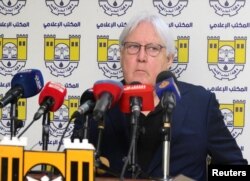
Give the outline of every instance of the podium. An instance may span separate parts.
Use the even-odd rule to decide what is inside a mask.
[[[0,181],[37,181],[44,177],[43,180],[49,179],[46,172],[42,172],[30,173],[31,169],[38,165],[49,165],[55,167],[60,173],[52,176],[52,181],[58,181],[62,180],[67,181],[110,181],[120,181],[120,178],[95,178],[94,174],[95,168],[94,147],[91,143],[90,145],[87,140],[83,140],[80,144],[79,140],[75,139],[73,144],[70,139],[64,139],[64,144],[65,150],[62,152],[54,151],[34,151],[24,150],[24,148],[27,144],[27,139],[22,137],[19,139],[15,137],[10,138],[4,137],[0,144]],[[195,181],[183,175],[179,175],[170,181]],[[150,179],[124,179],[127,181],[131,181],[135,180],[140,181],[145,181]],[[160,181],[160,179],[151,179],[149,180]]]
[[[38,165],[49,165],[55,167],[59,171],[61,176],[57,177],[57,180],[74,181],[84,180],[89,181],[94,181],[94,146],[88,143],[87,140],[83,140],[83,142],[76,140],[72,143],[70,139],[64,139],[65,152],[41,151],[32,151],[24,150],[24,148],[27,144],[27,138],[19,138],[13,137],[10,141],[10,138],[4,137],[0,144],[0,181],[16,181],[37,180],[32,178],[32,174],[28,175],[31,169]],[[42,173],[38,174],[45,177],[47,176]],[[62,179],[59,178],[62,177]],[[43,179],[46,180],[46,178]]]

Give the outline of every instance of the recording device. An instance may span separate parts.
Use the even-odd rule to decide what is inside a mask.
[[[172,92],[175,97],[177,102],[178,101],[179,101],[181,97],[179,90],[176,84],[176,79],[173,73],[169,71],[161,71],[163,72],[159,73],[156,79],[155,91],[160,100],[162,98],[166,92]]]
[[[140,97],[142,103],[141,107],[141,111],[151,111],[154,109],[154,105],[153,86],[139,83],[131,83],[133,84],[125,85],[124,84],[123,92],[119,104],[121,111],[125,113],[129,113],[134,110],[131,110],[131,100],[136,97]]]
[[[120,82],[115,81],[111,80],[100,80],[95,83],[93,87],[93,91],[96,101],[97,99],[96,104],[93,111],[93,118],[96,120],[98,120],[102,118],[107,109],[111,108],[120,98],[122,94],[123,90],[123,84]]]
[[[76,118],[80,116],[86,114],[84,113],[92,112],[95,105],[95,98],[93,93],[93,89],[87,89],[82,95],[80,99],[80,105],[77,111],[76,111],[72,114],[71,119]]]
[[[36,120],[38,120],[43,114],[48,112],[49,111],[54,112],[58,110],[60,108],[64,101],[64,99],[67,93],[67,90],[62,84],[50,81],[44,87],[40,94],[39,99],[39,104],[40,106],[38,110],[35,114],[33,119]]]
[[[40,71],[36,69],[27,69],[22,71],[21,71],[14,75],[12,80],[11,81],[11,88],[0,101],[0,108],[2,108],[6,106],[7,104],[16,102],[19,98],[28,98],[34,96],[39,93],[42,89],[44,85],[43,77]]]

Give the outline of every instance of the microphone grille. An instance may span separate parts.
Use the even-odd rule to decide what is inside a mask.
[[[95,95],[94,97],[93,89],[87,89],[82,95],[80,99],[80,104],[82,104],[86,101],[88,100],[95,101]]]
[[[166,79],[173,78],[176,82],[176,78],[174,74],[170,71],[163,71],[159,73],[156,79],[156,83],[158,83],[164,81]]]

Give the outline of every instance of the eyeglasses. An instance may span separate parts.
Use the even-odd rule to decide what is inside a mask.
[[[122,45],[126,50],[128,54],[133,55],[137,54],[140,51],[141,47],[144,47],[144,49],[147,55],[154,57],[156,57],[160,52],[162,48],[166,48],[166,47],[159,44],[155,44],[151,43],[150,44],[142,45],[138,43],[134,42],[124,42]]]

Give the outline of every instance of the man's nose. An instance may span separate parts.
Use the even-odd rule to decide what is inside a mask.
[[[143,46],[142,45],[138,53],[138,58],[137,56],[138,60],[139,61],[145,62],[147,59],[147,54],[145,50],[145,47]]]

